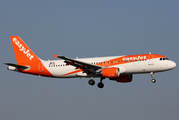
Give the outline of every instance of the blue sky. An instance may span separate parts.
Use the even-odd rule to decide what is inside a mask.
[[[0,48],[1,60],[0,69],[1,73],[0,86],[0,120],[47,120],[51,119],[56,120],[62,119],[69,120],[76,120],[83,119],[87,120],[96,119],[100,120],[119,119],[127,119],[142,120],[161,119],[166,120],[170,119],[175,120],[179,119],[178,110],[179,112],[179,80],[178,67],[170,71],[155,74],[156,83],[152,85],[150,74],[134,75],[132,82],[127,84],[119,83],[105,79],[104,82],[105,86],[104,89],[100,89],[95,86],[88,86],[88,78],[61,79],[57,79],[34,76],[8,71],[7,66],[2,63],[7,62],[16,63],[16,61],[9,36],[19,35],[40,58],[45,60],[54,58],[53,54],[64,55],[73,58],[93,57],[138,54],[145,54],[151,52],[157,54],[161,54],[178,63],[179,59],[178,54],[179,22],[178,10],[179,1],[175,0],[170,1],[164,0],[152,0],[148,1],[136,0],[137,1],[129,0],[125,1],[113,0],[92,0],[88,1],[84,0],[59,0],[61,1],[54,0],[50,1],[44,0],[29,1],[19,0],[14,1],[10,0],[0,0],[0,37],[1,41]],[[96,84],[100,80],[95,78]]]

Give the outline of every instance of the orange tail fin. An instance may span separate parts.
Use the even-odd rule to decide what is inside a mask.
[[[26,63],[35,62],[40,62],[40,60],[35,54],[24,42],[19,36],[10,36],[10,37],[14,51],[16,57],[17,63],[22,65]]]

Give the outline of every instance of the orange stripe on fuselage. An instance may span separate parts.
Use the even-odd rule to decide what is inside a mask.
[[[66,76],[72,74],[77,73],[82,71],[82,69],[77,69],[79,70],[76,70],[72,72],[62,75],[62,76]]]
[[[24,66],[30,66],[30,69],[25,70],[19,69],[17,70],[20,72],[30,74],[43,76],[50,77],[54,77],[46,68],[43,64],[39,62],[34,62],[36,63],[23,63]],[[39,69],[39,64],[41,64],[42,70],[41,71],[39,70],[40,68]]]
[[[130,63],[132,62],[143,61],[151,59],[160,58],[166,58],[165,56],[156,54],[143,54],[139,55],[128,55],[120,57],[106,61],[104,61],[101,63],[95,64],[100,66],[104,67],[103,66],[107,67],[123,64]],[[61,76],[65,76],[76,73],[83,71],[80,69],[78,72],[78,70],[68,73],[64,75]]]
[[[139,55],[128,55],[120,57],[106,61],[105,61],[101,63],[95,65],[106,66],[108,67],[113,66],[123,64],[134,62],[147,60],[157,58],[162,58],[160,57],[167,58],[165,56],[156,54],[143,54]]]

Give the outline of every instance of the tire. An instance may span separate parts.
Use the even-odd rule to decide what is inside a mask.
[[[91,79],[91,80],[88,81],[89,84],[93,86],[95,83],[95,81]]]
[[[151,82],[154,83],[157,81],[154,79],[152,79]]]
[[[101,82],[99,82],[98,85],[99,88],[103,88],[104,86],[105,85]]]

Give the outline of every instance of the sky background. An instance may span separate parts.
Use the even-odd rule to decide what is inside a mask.
[[[53,54],[64,55],[71,58],[79,57],[80,58],[89,57],[112,56],[136,54],[146,54],[150,52],[167,56],[170,59],[178,63],[179,59],[178,51],[179,37],[179,0],[85,0],[4,0],[0,0],[0,54],[1,55],[0,64],[0,120],[120,120],[175,120],[179,120],[179,80],[178,67],[170,71],[155,74],[156,84],[151,83],[151,78],[150,74],[134,75],[132,83],[119,83],[106,79],[104,80],[105,88],[99,89],[96,85],[91,87],[88,83],[89,78],[56,79],[23,74],[6,70],[7,66],[3,64],[5,62],[16,63],[15,57],[9,36],[20,36],[27,44],[40,58],[45,60],[54,59]],[[95,78],[97,84],[100,78]]]

